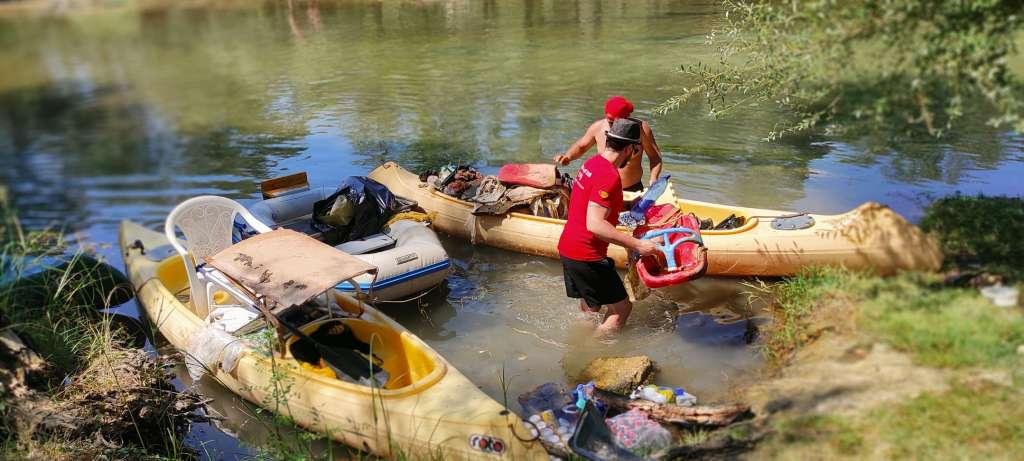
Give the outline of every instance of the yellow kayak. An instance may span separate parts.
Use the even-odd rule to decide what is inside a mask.
[[[519,418],[487,395],[426,344],[387,316],[347,295],[335,292],[335,298],[339,306],[350,312],[365,312],[358,318],[346,318],[342,321],[360,341],[373,344],[374,351],[391,377],[382,388],[373,388],[337,379],[291,357],[275,353],[275,358],[246,345],[230,374],[217,366],[212,376],[232,392],[253,403],[289,416],[300,426],[329,436],[342,443],[384,457],[459,459],[549,459],[539,442],[523,442],[518,438],[530,439],[530,432]],[[188,282],[181,257],[169,248],[165,235],[125,220],[120,227],[120,244],[128,275],[151,322],[172,345],[184,351],[190,337],[204,327],[204,322],[180,296],[188,296]],[[275,382],[289,386],[286,394],[274,401]],[[277,367],[278,381],[271,379],[273,367]],[[141,243],[146,252],[139,251],[135,242]]]
[[[667,193],[659,201],[673,201],[683,212],[692,212],[702,219],[711,218],[717,223],[731,215],[742,217],[746,220],[742,226],[728,230],[701,230],[708,253],[708,275],[731,276],[790,276],[806,266],[841,265],[851,269],[872,269],[883,276],[901,270],[935,271],[941,266],[942,256],[936,241],[887,207],[874,202],[867,202],[846,213],[834,215],[804,214],[788,219],[793,213],[783,211],[730,206],[677,198]],[[474,204],[444,194],[420,181],[418,176],[389,161],[372,171],[369,177],[383,184],[395,194],[415,201],[432,216],[432,225],[436,230],[479,243],[519,252],[557,258],[557,242],[566,221],[514,212],[499,216],[470,214]],[[627,256],[623,248],[611,244],[609,254],[619,267],[624,267]]]

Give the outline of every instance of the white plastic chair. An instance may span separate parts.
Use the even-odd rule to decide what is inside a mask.
[[[232,234],[236,216],[240,216],[247,224],[260,233],[271,232],[270,228],[251,214],[247,209],[233,200],[218,196],[200,196],[186,200],[174,208],[165,220],[165,235],[171,244],[183,259],[190,285],[191,300],[198,316],[206,318],[214,304],[213,297],[215,289],[222,289],[240,301],[249,299],[227,279],[215,271],[197,270],[197,266],[201,266],[205,257],[211,256],[232,245]],[[180,229],[185,238],[183,247],[176,235],[176,229]]]

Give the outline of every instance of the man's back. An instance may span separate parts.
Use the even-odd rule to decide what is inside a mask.
[[[629,160],[625,167],[618,169],[623,187],[629,187],[640,182],[643,176],[642,155],[637,155]],[[602,118],[591,124],[587,131],[587,136],[592,136],[595,144],[598,153],[606,149],[606,138],[605,133],[610,128],[610,124],[607,118]],[[651,146],[657,147],[651,129],[646,121],[641,121],[642,127],[642,139],[645,151],[652,152]],[[660,162],[660,151],[658,151],[658,157]]]
[[[628,119],[633,110],[633,104],[621,96],[614,96],[609,98],[605,105],[605,113],[606,117],[595,121],[587,129],[583,136],[572,145],[565,153],[554,156],[553,160],[559,165],[567,165],[572,161],[581,157],[591,148],[596,146],[599,153],[606,149],[606,133],[615,119]],[[661,154],[653,135],[653,131],[648,123],[641,121],[641,144],[650,161],[651,175],[652,182],[660,176],[661,168]],[[625,190],[639,190],[643,188],[642,179],[643,174],[642,161],[642,156],[638,155],[629,159],[627,164],[619,170],[622,185]]]

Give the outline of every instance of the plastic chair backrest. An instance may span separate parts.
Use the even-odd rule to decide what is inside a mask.
[[[232,231],[236,216],[240,216],[247,224],[260,233],[269,232],[270,228],[256,218],[240,204],[228,198],[216,196],[200,196],[186,200],[173,209],[165,221],[165,234],[168,240],[183,259],[190,285],[191,298],[197,314],[204,315],[210,309],[205,284],[201,283],[196,273],[196,266],[201,263],[205,257],[211,256],[232,245]],[[178,241],[176,230],[180,230],[185,238],[184,246]]]

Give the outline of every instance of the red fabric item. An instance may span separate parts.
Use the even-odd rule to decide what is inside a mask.
[[[686,242],[677,246],[674,251],[678,271],[667,272],[667,265],[664,255],[660,252],[652,256],[643,256],[637,263],[637,273],[641,281],[649,288],[658,288],[678,284],[698,278],[704,274],[707,266],[706,248],[694,242]],[[651,230],[682,227],[692,229],[699,237],[700,221],[693,213],[684,214],[672,204],[664,204],[650,207],[645,214],[645,220],[647,224],[637,227],[634,231],[634,236],[639,238]],[[685,238],[685,234],[676,234],[669,237],[672,242]]]
[[[557,179],[557,173],[556,166],[552,164],[506,164],[500,168],[498,175],[498,179],[503,183],[510,185],[523,185],[537,188],[546,189],[554,186]]]
[[[594,202],[609,209],[606,220],[614,226],[618,224],[618,216],[622,209],[623,201],[621,182],[618,171],[609,161],[600,155],[595,155],[581,166],[574,182],[569,205],[567,220],[559,240],[558,249],[560,256],[579,261],[597,261],[606,258],[608,243],[600,239],[586,228],[586,218],[589,202]]]
[[[606,101],[605,108],[605,113],[608,119],[613,119],[626,118],[630,116],[634,109],[633,104],[627,99],[621,96],[612,96]]]

